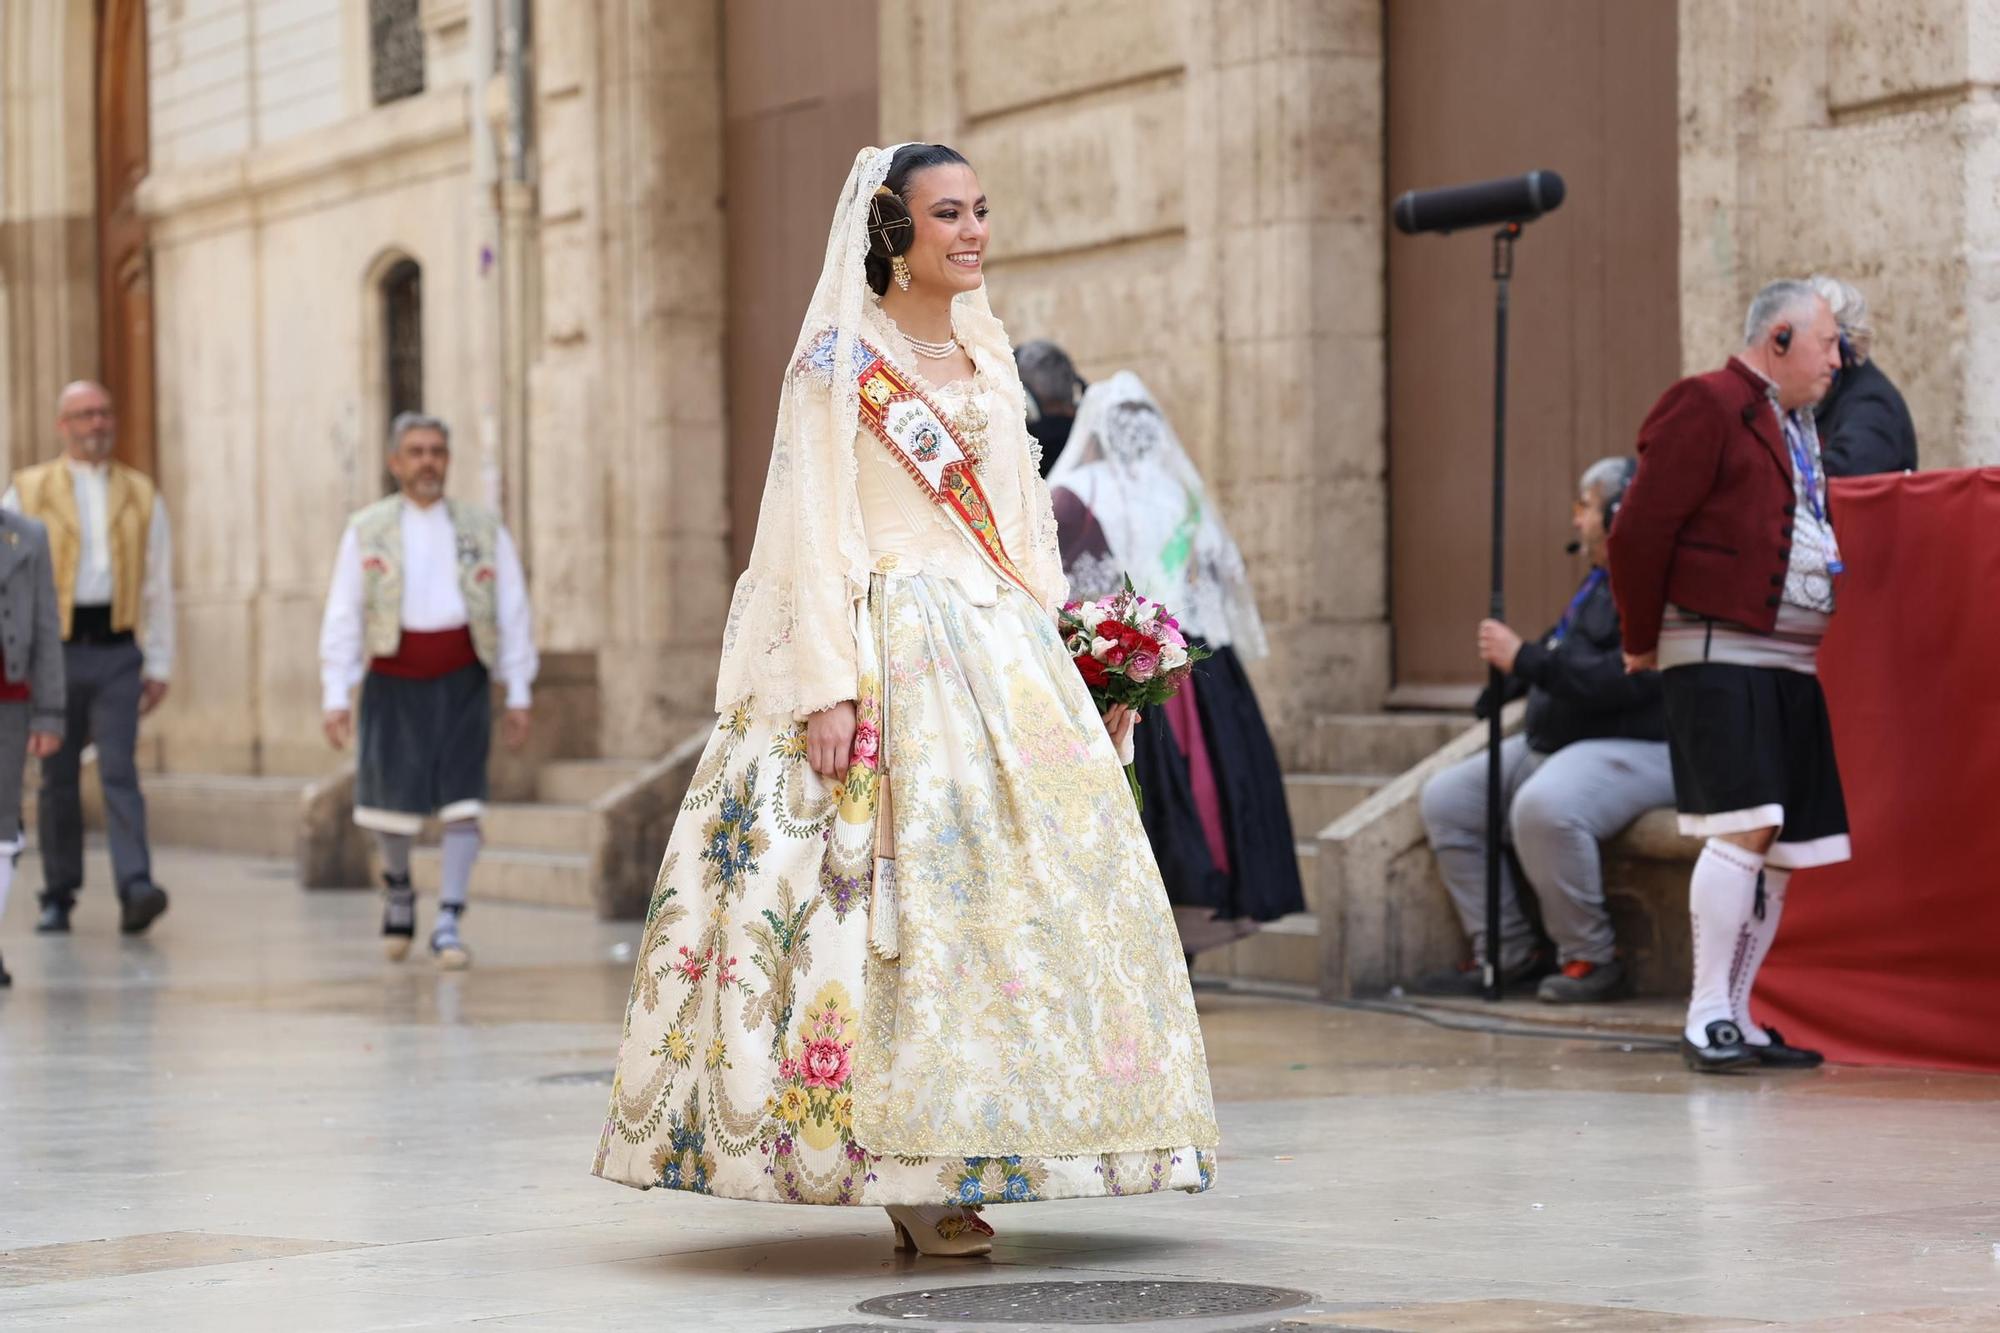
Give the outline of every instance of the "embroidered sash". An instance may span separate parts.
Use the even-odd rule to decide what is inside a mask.
[[[934,502],[956,517],[995,570],[1032,596],[1032,592],[1005,549],[988,500],[975,476],[973,461],[952,426],[921,389],[867,341],[856,342],[863,364],[858,374],[860,416]]]

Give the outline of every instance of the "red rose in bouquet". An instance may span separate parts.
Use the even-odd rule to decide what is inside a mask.
[[[1211,655],[1206,649],[1190,644],[1165,606],[1139,595],[1128,580],[1124,590],[1107,598],[1068,603],[1059,614],[1059,627],[1067,647],[1101,712],[1121,704],[1136,711],[1150,708],[1174,697],[1196,663]],[[1143,809],[1143,795],[1129,764],[1126,770],[1136,802]]]

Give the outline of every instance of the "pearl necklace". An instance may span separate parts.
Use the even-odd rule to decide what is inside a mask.
[[[927,342],[904,333],[903,337],[915,353],[928,359],[937,360],[949,359],[959,351],[959,345],[954,335],[941,342]]]

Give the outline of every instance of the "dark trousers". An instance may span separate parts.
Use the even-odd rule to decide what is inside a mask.
[[[115,880],[121,900],[133,887],[151,883],[144,800],[140,790],[135,755],[142,688],[143,653],[134,642],[64,644],[68,713],[62,748],[42,763],[39,797],[38,834],[44,872],[44,898],[72,899],[84,881],[83,818],[80,785],[80,760],[85,745],[96,744]]]

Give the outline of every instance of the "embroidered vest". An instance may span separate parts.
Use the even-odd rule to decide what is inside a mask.
[[[359,511],[352,519],[363,567],[365,653],[371,658],[394,657],[400,642],[404,563],[400,525],[403,497],[394,494]],[[444,502],[456,536],[457,573],[475,652],[488,671],[496,668],[499,654],[497,579],[498,516],[489,511],[448,499]]]
[[[132,631],[138,627],[155,495],[154,483],[146,475],[115,461],[107,465],[106,520],[113,584],[111,624],[114,631]],[[13,482],[23,513],[42,522],[47,529],[63,634],[66,639],[72,631],[75,587],[82,554],[83,535],[70,469],[62,458],[18,472]]]

